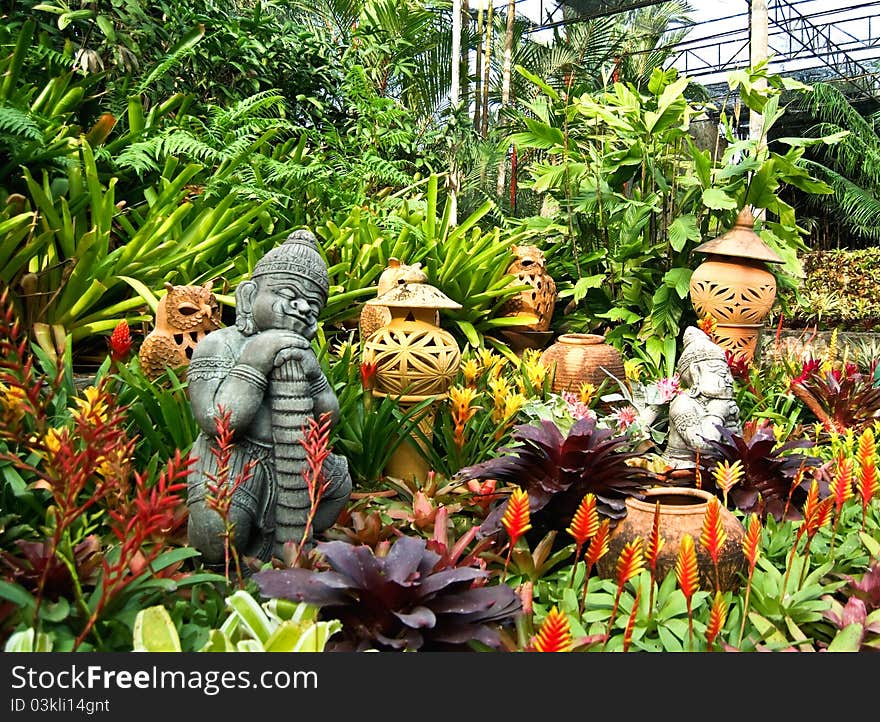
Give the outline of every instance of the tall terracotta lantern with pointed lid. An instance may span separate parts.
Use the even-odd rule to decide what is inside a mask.
[[[458,371],[461,353],[454,336],[437,324],[439,309],[461,309],[460,305],[428,283],[402,283],[364,305],[386,306],[391,314],[390,321],[372,333],[363,343],[362,361],[376,366],[372,394],[377,397],[393,396],[404,410],[429,399],[433,401],[422,412],[418,427],[428,440],[432,435],[436,402],[444,398]],[[430,469],[423,456],[415,446],[419,441],[414,439],[400,444],[390,458],[384,473],[396,478],[425,480]]]
[[[720,236],[696,247],[693,251],[707,254],[707,259],[694,270],[690,282],[690,296],[698,317],[712,316],[716,322],[715,341],[723,348],[750,363],[755,357],[763,324],[775,301],[777,286],[775,277],[766,267],[767,263],[785,263],[783,259],[764,242],[754,230],[754,216],[747,205],[740,212],[733,228]]]

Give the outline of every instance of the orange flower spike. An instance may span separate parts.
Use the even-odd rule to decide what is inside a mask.
[[[588,493],[582,499],[577,510],[573,516],[571,524],[566,530],[575,540],[579,548],[596,535],[599,528],[599,520],[595,495],[592,493]]]
[[[833,514],[833,501],[831,496],[822,500],[817,507],[814,517],[811,521],[810,528],[807,533],[812,537],[823,527],[829,523]]]
[[[632,609],[629,616],[625,630],[623,645],[623,651],[627,652],[631,644],[635,624],[639,608],[641,589],[637,589]]]
[[[711,651],[714,642],[726,622],[728,609],[728,605],[720,591],[716,591],[712,606],[710,610],[709,618],[706,631],[707,647],[707,651]]]
[[[609,550],[610,524],[610,520],[606,517],[600,524],[596,534],[591,541],[585,556],[585,560],[588,568],[596,564]]]
[[[573,639],[571,629],[566,615],[560,612],[555,605],[548,613],[544,620],[538,633],[534,639],[532,647],[535,652],[570,652],[573,646]]]
[[[708,552],[713,561],[713,563],[717,565],[721,550],[727,538],[727,533],[724,529],[720,511],[720,503],[717,497],[712,497],[708,502],[706,511],[704,515],[700,543]]]
[[[631,579],[640,573],[644,567],[643,541],[640,537],[636,537],[626,544],[621,551],[616,564],[616,572],[618,589],[620,589]]]
[[[666,540],[661,536],[659,531],[660,511],[660,504],[658,500],[655,506],[651,535],[648,542],[646,553],[648,566],[652,573],[652,577],[656,573],[657,563],[660,552]]]
[[[744,553],[748,561],[749,567],[749,575],[751,576],[760,555],[760,550],[762,538],[762,526],[759,518],[756,513],[752,513],[749,518],[745,536],[742,544]]]
[[[718,462],[713,472],[713,476],[717,486],[723,491],[725,508],[727,505],[727,497],[731,488],[741,480],[743,473],[742,461],[738,459],[731,464],[728,460]]]
[[[511,549],[515,546],[517,542],[532,526],[530,522],[530,513],[528,492],[517,486],[510,496],[501,522],[509,537]]]
[[[809,487],[806,500],[805,500],[802,512],[803,514],[803,521],[797,532],[796,541],[800,539],[809,529],[811,525],[811,521],[816,516],[816,512],[819,501],[818,494],[819,496],[818,482],[814,479]]]
[[[675,573],[679,586],[690,606],[690,601],[699,586],[699,574],[693,537],[689,534],[683,534],[675,565]]]
[[[853,482],[854,474],[853,463],[851,459],[847,459],[840,455],[837,460],[836,471],[829,490],[837,512],[839,514],[845,502],[853,497]]]

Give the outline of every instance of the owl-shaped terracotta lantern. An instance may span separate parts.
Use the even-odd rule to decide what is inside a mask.
[[[165,287],[167,292],[158,304],[154,329],[145,338],[139,351],[141,367],[148,378],[155,379],[165,371],[166,367],[177,369],[188,365],[196,344],[208,333],[219,328],[221,324],[219,303],[211,290],[212,282],[208,281],[203,285],[176,285],[166,282]]]

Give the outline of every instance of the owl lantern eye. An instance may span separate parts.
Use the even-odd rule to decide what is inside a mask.
[[[187,316],[192,315],[200,311],[200,307],[194,304],[187,302],[182,302],[177,309],[180,314]]]

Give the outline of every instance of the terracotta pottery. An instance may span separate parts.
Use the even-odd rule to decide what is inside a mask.
[[[444,398],[459,369],[461,354],[454,336],[434,323],[440,308],[459,309],[460,305],[429,284],[404,282],[364,305],[387,307],[392,319],[364,340],[362,362],[376,365],[372,394],[377,397],[392,395],[403,410],[428,399],[438,401]],[[418,447],[423,441],[412,437],[398,446],[385,469],[386,474],[399,478],[425,480],[430,470]],[[433,429],[435,408],[431,404],[419,419],[419,429],[430,440]]]
[[[421,263],[409,264],[402,263],[399,259],[391,257],[384,271],[380,274],[377,285],[377,298],[398,286],[408,283],[423,283],[427,281],[427,276],[421,267]],[[364,305],[361,311],[358,322],[359,333],[362,340],[366,339],[374,332],[391,321],[391,312],[387,307],[376,305]],[[439,325],[439,314],[435,310],[433,322]]]
[[[507,301],[500,312],[505,316],[514,316],[522,314],[535,315],[537,322],[513,329],[515,330],[524,329],[537,332],[548,332],[557,296],[556,281],[546,272],[546,260],[543,251],[533,245],[512,246],[516,259],[505,271],[515,277],[511,285],[525,285],[529,287]]]
[[[704,516],[713,495],[705,490],[687,487],[657,487],[646,490],[644,500],[626,498],[627,515],[616,526],[610,537],[608,553],[597,562],[597,571],[603,578],[613,578],[618,557],[625,544],[640,536],[646,545],[651,536],[654,522],[655,508],[659,502],[659,533],[664,541],[657,560],[656,580],[660,584],[668,572],[673,571],[683,536],[688,533],[693,538],[699,572],[701,590],[714,591],[716,587],[715,566],[708,552],[700,543]],[[738,589],[747,570],[747,561],[742,546],[745,530],[735,514],[722,506],[720,515],[726,536],[718,561],[718,584],[723,591],[734,591]]]
[[[541,362],[549,368],[556,367],[551,388],[556,394],[565,391],[577,392],[582,383],[589,383],[598,388],[601,383],[607,381],[613,386],[615,382],[608,375],[605,370],[623,383],[625,376],[623,358],[619,351],[609,344],[605,343],[604,336],[596,334],[568,333],[561,336],[541,354]]]
[[[741,211],[733,228],[717,238],[700,245],[693,251],[707,253],[707,259],[694,270],[690,282],[690,296],[696,313],[701,317],[711,315],[717,323],[714,340],[723,348],[749,362],[754,359],[763,323],[775,302],[777,287],[775,276],[767,270],[765,263],[783,263],[783,259],[765,243],[754,230],[754,218],[749,208],[745,207]]]

